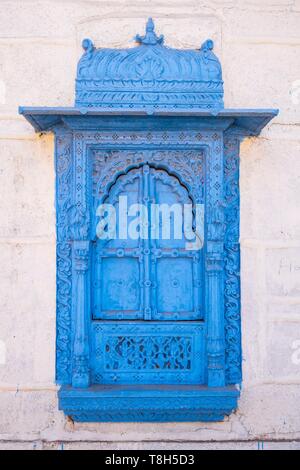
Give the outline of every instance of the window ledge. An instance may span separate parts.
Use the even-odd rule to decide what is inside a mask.
[[[194,385],[166,385],[162,386],[152,385],[139,385],[135,386],[125,385],[99,385],[84,389],[77,389],[70,386],[63,386],[59,392],[59,409],[72,418],[75,422],[170,422],[221,421],[236,409],[239,396],[239,392],[236,387],[211,388]]]

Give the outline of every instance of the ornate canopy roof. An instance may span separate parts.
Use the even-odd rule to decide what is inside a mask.
[[[145,109],[151,108],[158,109],[223,109],[223,86],[221,65],[213,50],[213,41],[209,40],[205,41],[199,50],[177,50],[164,45],[164,37],[155,33],[153,20],[149,18],[146,27],[146,32],[144,36],[137,35],[135,39],[139,45],[129,49],[112,49],[104,48],[96,49],[90,39],[84,39],[82,44],[85,51],[78,65],[76,83],[76,106],[89,108],[94,107],[100,108]]]
[[[135,36],[138,46],[127,49],[112,49],[104,48],[96,49],[90,39],[83,39],[84,53],[78,64],[76,83],[75,107],[20,107],[19,112],[24,115],[37,131],[48,131],[63,125],[73,129],[84,128],[95,129],[102,125],[109,126],[118,119],[130,121],[132,126],[146,128],[160,127],[161,123],[167,119],[171,126],[176,125],[175,121],[180,117],[182,126],[189,128],[201,125],[206,128],[232,131],[241,136],[258,135],[266,124],[278,114],[278,110],[270,109],[224,109],[222,71],[220,62],[213,52],[213,42],[209,40],[205,41],[199,50],[178,50],[164,46],[164,38],[155,33],[153,20],[150,18],[147,23],[145,36]]]

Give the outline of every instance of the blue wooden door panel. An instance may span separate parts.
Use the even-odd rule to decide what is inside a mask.
[[[141,261],[141,240],[129,238],[122,240],[118,238],[107,240],[98,240],[94,245],[94,264],[93,301],[93,318],[106,320],[113,319],[143,319],[143,294],[142,290],[143,274],[143,267]],[[128,205],[137,204],[141,198],[142,185],[141,182],[141,169],[131,171],[129,175],[124,175],[117,180],[115,184],[111,187],[108,198],[105,203],[114,205],[118,214],[119,204],[119,197],[127,197]]]
[[[183,224],[176,223],[179,227],[176,231],[174,230],[176,219],[178,220],[179,207],[183,208],[180,213],[183,221],[183,210],[184,204],[192,204],[192,200],[189,196],[186,188],[182,186],[177,178],[168,174],[166,171],[160,170],[152,169],[151,173],[153,178],[154,194],[155,202],[162,207],[166,206],[170,211],[170,231],[169,235],[166,230],[167,226],[163,232],[163,217],[161,216],[159,221],[160,229],[159,237],[156,241],[156,245],[161,248],[169,249],[174,248],[178,248],[185,249],[186,240],[184,235]],[[164,235],[168,235],[165,240]],[[171,209],[176,208],[176,211]],[[177,231],[180,232],[177,236]]]
[[[157,310],[166,316],[169,314],[178,314],[178,318],[183,312],[192,312],[194,308],[192,291],[193,281],[192,263],[190,259],[178,257],[174,259],[161,258],[157,263]]]
[[[115,311],[120,313],[122,312],[138,312],[140,307],[139,290],[139,260],[132,258],[105,258],[102,260],[102,264],[101,301],[102,311],[111,312]]]
[[[178,213],[175,210],[170,212],[170,237],[165,240],[161,230],[158,239],[153,240],[154,247],[152,260],[155,265],[154,277],[155,279],[156,295],[153,312],[153,319],[162,321],[175,320],[199,320],[203,319],[203,311],[201,305],[201,284],[200,280],[201,258],[199,254],[186,250],[186,246],[187,240],[184,234],[184,227],[182,223],[181,229],[181,239],[179,236],[179,230],[174,230],[174,218],[178,217]],[[163,170],[157,170],[153,168],[151,171],[153,178],[153,190],[155,202],[162,207],[164,204],[168,207],[182,208],[181,212],[182,220],[184,220],[183,208],[185,204],[192,204],[193,202],[187,190],[179,181],[176,177],[172,176]],[[163,220],[161,216],[158,223],[161,228]]]

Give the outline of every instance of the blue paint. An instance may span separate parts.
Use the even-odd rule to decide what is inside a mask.
[[[221,66],[213,51],[213,41],[207,40],[198,51],[180,51],[164,46],[164,38],[155,34],[153,21],[148,20],[145,35],[136,37],[139,46],[129,49],[95,49],[91,40],[83,40],[84,54],[78,64],[75,108],[20,108],[20,112],[39,131],[55,132],[56,201],[57,227],[57,301],[56,380],[62,386],[59,396],[60,409],[77,421],[218,421],[236,409],[242,375],[241,366],[239,210],[239,143],[245,136],[256,135],[277,114],[277,110],[239,110],[223,109],[223,87]],[[97,219],[96,210],[100,203],[115,202],[124,192],[134,204],[150,200],[161,203],[191,202],[205,205],[205,245],[201,251],[185,251],[182,240],[122,240],[101,241],[96,236]]]

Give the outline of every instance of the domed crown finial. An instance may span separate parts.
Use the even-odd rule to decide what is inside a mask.
[[[82,48],[86,51],[84,52],[88,53],[88,54],[93,52],[95,48],[95,47],[93,43],[89,38],[84,38],[82,42]]]
[[[164,39],[164,35],[157,36],[154,30],[155,28],[152,18],[149,18],[146,25],[146,32],[145,36],[136,35],[135,40],[139,43],[145,45],[152,45],[163,44]]]

